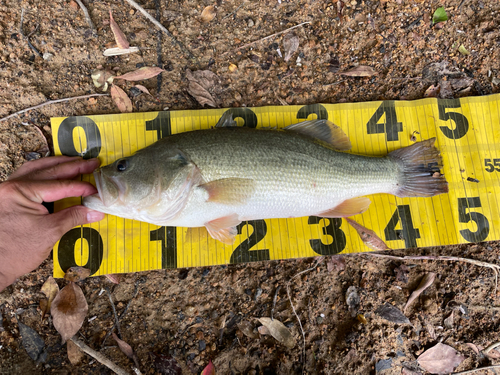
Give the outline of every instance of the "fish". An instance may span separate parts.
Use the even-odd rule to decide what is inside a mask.
[[[109,214],[162,226],[205,227],[212,238],[227,244],[232,244],[237,233],[236,226],[244,221],[264,219],[315,216],[327,218],[343,218],[363,213],[368,209],[371,200],[365,195],[385,193],[401,197],[430,197],[448,192],[448,183],[441,172],[442,159],[433,137],[393,151],[382,157],[376,157],[350,153],[351,142],[340,127],[327,120],[310,120],[291,125],[283,129],[254,129],[236,126],[232,118],[226,118],[213,129],[191,131],[167,136],[130,156],[124,157],[93,171],[98,193],[84,198],[83,203],[86,207]]]

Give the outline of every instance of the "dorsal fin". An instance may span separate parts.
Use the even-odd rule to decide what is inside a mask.
[[[296,132],[306,136],[321,140],[333,146],[336,150],[343,151],[351,150],[351,142],[347,136],[340,127],[327,120],[321,119],[311,120],[290,125],[284,128],[284,130]]]
[[[236,122],[233,118],[233,114],[231,112],[227,111],[220,117],[220,118],[215,126],[215,128],[228,127],[236,127],[238,126]]]

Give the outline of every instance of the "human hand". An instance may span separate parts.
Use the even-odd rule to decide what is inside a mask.
[[[99,166],[99,161],[95,159],[85,160],[79,157],[58,156],[41,159],[25,163],[4,182],[0,184],[0,291],[12,283],[19,277],[38,267],[49,254],[54,245],[67,231],[76,226],[102,220],[104,214],[79,205],[68,208],[56,213],[50,214],[41,202],[52,202],[69,197],[87,196],[97,193],[96,188],[87,182],[71,180],[79,175],[91,173]]]

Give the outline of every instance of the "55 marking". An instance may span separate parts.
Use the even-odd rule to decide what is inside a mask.
[[[487,158],[485,159],[484,160],[485,170],[490,173],[491,173],[495,171],[500,172],[500,158],[492,159]]]

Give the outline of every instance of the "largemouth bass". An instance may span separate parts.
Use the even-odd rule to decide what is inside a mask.
[[[301,217],[311,215],[331,218],[352,216],[366,211],[371,201],[363,195],[385,193],[403,197],[428,197],[448,192],[448,184],[439,170],[441,163],[440,152],[434,147],[435,139],[426,140],[392,152],[384,157],[371,157],[341,152],[350,149],[350,142],[341,128],[326,120],[314,120],[292,125],[282,130],[266,130],[235,127],[226,127],[175,134],[162,139],[128,157],[123,158],[94,172],[98,193],[83,200],[84,205],[95,210],[125,218],[138,220],[162,226],[205,227],[213,238],[228,244],[232,243],[237,233],[236,226],[243,221],[260,219]]]

